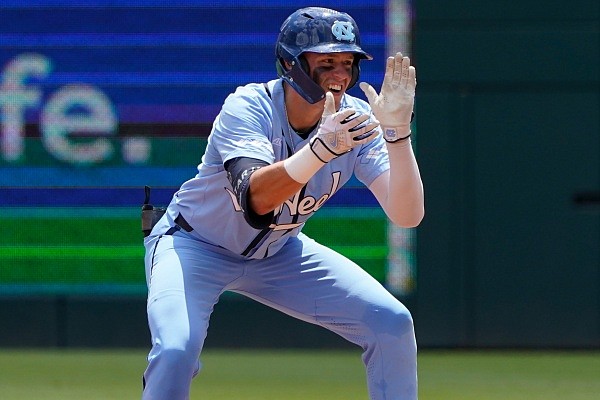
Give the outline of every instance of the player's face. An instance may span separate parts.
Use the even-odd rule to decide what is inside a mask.
[[[354,54],[349,52],[337,53],[316,53],[306,52],[305,56],[309,66],[309,74],[313,80],[323,88],[323,90],[332,92],[338,105],[341,97],[347,89],[351,81],[352,75],[352,67],[354,60]]]

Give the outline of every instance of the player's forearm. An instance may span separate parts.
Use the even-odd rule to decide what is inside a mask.
[[[283,162],[278,162],[255,171],[250,178],[249,191],[249,203],[255,213],[262,215],[266,214],[274,210],[300,190],[305,185],[291,178],[284,167]]]
[[[253,174],[250,179],[250,204],[253,210],[260,215],[266,214],[274,210],[299,191],[325,163],[317,155],[311,148],[311,144],[303,147],[287,159],[282,161],[260,169]]]
[[[371,189],[379,201],[389,219],[396,225],[409,228],[417,226],[421,221],[424,215],[424,198],[423,187],[418,167],[409,139],[400,143],[388,144],[388,148],[390,163],[390,169],[387,173],[380,177],[372,184]]]
[[[423,187],[417,162],[413,153],[410,138],[401,143],[387,144],[390,162],[390,175],[388,197],[388,208],[391,208],[392,220],[402,226],[410,227],[419,225],[424,215],[424,198]]]

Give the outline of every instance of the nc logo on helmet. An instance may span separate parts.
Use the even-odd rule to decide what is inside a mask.
[[[355,38],[355,34],[353,32],[353,27],[351,22],[345,21],[335,21],[332,26],[331,30],[336,39],[341,41],[345,40],[351,42],[353,42]]]

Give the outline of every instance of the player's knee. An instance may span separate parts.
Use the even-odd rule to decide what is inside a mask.
[[[164,382],[172,382],[185,387],[198,372],[200,368],[200,365],[198,355],[194,352],[176,349],[164,349],[150,361],[151,367],[163,372],[159,375],[171,377]]]
[[[397,334],[402,336],[408,333],[414,332],[414,322],[411,314],[408,309],[407,310],[404,306],[402,311],[396,313],[392,318],[392,323],[393,329]]]
[[[178,371],[182,373],[190,374],[190,376],[194,375],[198,367],[198,358],[195,352],[191,352],[189,351],[172,349],[161,352],[160,356],[160,361],[164,367],[174,372]]]
[[[161,349],[161,351],[153,355],[149,359],[149,364],[144,374],[144,384],[143,399],[180,399],[189,398],[189,390],[192,378],[198,373],[200,366],[198,358],[191,352],[179,349]]]
[[[414,332],[414,328],[412,315],[406,307],[400,305],[400,306],[392,309],[386,308],[374,308],[367,319],[367,322],[371,330],[377,334],[385,334],[399,337],[406,335],[404,334]]]

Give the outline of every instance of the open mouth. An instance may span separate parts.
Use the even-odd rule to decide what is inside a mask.
[[[327,87],[328,90],[335,94],[340,93],[342,89],[342,85],[336,84],[329,84]]]

